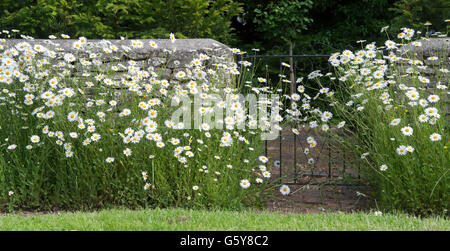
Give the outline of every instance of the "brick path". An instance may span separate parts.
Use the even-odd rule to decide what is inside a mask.
[[[300,183],[315,184],[319,185],[289,185],[291,192],[288,196],[282,196],[277,185],[272,193],[273,197],[267,205],[268,209],[273,210],[309,212],[330,211],[350,211],[363,209],[368,206],[368,199],[363,196],[358,196],[357,192],[362,192],[367,188],[363,186],[352,186],[320,185],[324,183],[345,183],[344,180],[358,176],[358,164],[354,160],[359,158],[345,153],[325,135],[318,130],[306,128],[299,128],[300,134],[295,137],[290,128],[285,128],[282,133],[281,142],[281,157],[280,154],[280,138],[267,142],[267,154],[271,163],[281,160],[281,169],[272,165],[272,182],[280,182],[280,171],[283,177],[283,183],[290,183],[296,181]],[[309,148],[309,154],[304,155],[304,149],[310,147],[305,139],[309,136],[313,136],[318,143],[315,148]],[[307,163],[309,158],[314,158],[315,162],[313,165]],[[294,139],[296,139],[295,147],[297,149],[294,152]]]

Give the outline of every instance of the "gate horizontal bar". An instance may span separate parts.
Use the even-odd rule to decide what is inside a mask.
[[[299,55],[242,55],[242,58],[280,58],[291,57],[295,58],[308,57],[330,57],[330,55],[314,54],[303,54]]]
[[[323,183],[317,182],[313,183],[303,182],[283,182],[283,185],[302,185],[321,186],[336,186],[351,187],[355,187],[353,186],[360,187],[367,187],[367,185],[360,183],[347,183],[349,184],[343,183]]]

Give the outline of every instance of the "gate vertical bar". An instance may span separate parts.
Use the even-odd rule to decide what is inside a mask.
[[[329,133],[328,135],[328,177],[330,180],[331,176],[331,137]]]
[[[346,172],[346,161],[345,156],[346,158],[345,154],[345,150],[342,150],[343,160],[343,177],[345,180]]]
[[[294,154],[294,183],[297,183],[297,148],[296,144],[297,140],[297,134],[294,133]],[[297,58],[296,60],[295,58],[294,65],[291,65],[293,73],[294,73],[294,79],[296,75]],[[291,92],[294,93],[296,92],[296,83],[294,83],[292,84],[294,88]],[[295,125],[295,129],[297,129],[297,125]],[[292,106],[291,108],[293,108]]]
[[[281,185],[283,183],[282,168],[282,137],[283,132],[282,129],[279,135],[279,153],[280,169],[280,181]],[[280,56],[279,60],[280,68],[280,75],[282,71],[282,67],[281,63],[282,61]]]

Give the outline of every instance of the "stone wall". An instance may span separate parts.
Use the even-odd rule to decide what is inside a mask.
[[[421,43],[421,46],[416,46],[411,43],[403,46],[400,49],[401,56],[422,60],[425,67],[419,69],[421,75],[430,79],[430,83],[425,85],[428,92],[434,94],[437,83],[448,86],[450,81],[450,73],[446,73],[439,71],[442,69],[450,70],[450,38],[428,38],[419,40],[417,41]],[[446,103],[446,110],[444,113],[448,121],[450,121],[450,107],[449,92],[447,91],[440,97],[442,101]],[[400,66],[404,72],[408,66],[407,64],[400,62]],[[436,60],[429,60],[431,57],[436,57]]]
[[[142,44],[142,48],[133,48],[126,56],[114,54],[108,54],[108,56],[100,59],[105,64],[111,64],[117,62],[129,60],[134,60],[141,69],[150,69],[159,74],[162,79],[174,79],[174,75],[181,70],[186,69],[186,65],[201,54],[207,55],[211,58],[207,61],[207,64],[222,63],[228,63],[233,62],[233,55],[229,47],[221,43],[211,39],[177,39],[174,43],[169,39],[156,39],[152,40],[146,39],[141,39]],[[90,56],[83,50],[78,50],[73,47],[75,39],[49,40],[37,39],[33,40],[8,39],[2,44],[7,48],[25,41],[32,45],[39,44],[47,48],[51,47],[56,50],[74,54],[77,58],[82,57],[87,58]],[[119,48],[123,48],[122,46],[132,47],[130,43],[134,40],[87,40],[86,46],[92,51],[102,51],[105,44],[114,45]],[[157,47],[155,48],[150,45],[151,40],[156,43]],[[73,67],[75,76],[82,73],[76,72],[77,68]],[[121,69],[117,74],[123,73],[127,69]]]
[[[450,62],[449,58],[450,54],[450,38],[429,38],[427,39],[422,39],[417,41],[421,43],[421,46],[415,46],[411,43],[403,46],[400,49],[401,56],[405,56],[409,58],[418,59],[423,61],[425,67],[419,70],[422,75],[430,79],[431,83],[426,87],[431,88],[435,88],[439,78],[442,84],[448,84],[450,74],[440,72],[440,69],[445,68],[450,70]],[[437,60],[427,60],[431,57],[437,57]]]

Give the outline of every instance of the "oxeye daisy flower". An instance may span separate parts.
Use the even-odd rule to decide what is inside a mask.
[[[201,130],[207,131],[210,130],[210,125],[207,123],[203,123],[201,126]]]
[[[326,111],[322,113],[321,119],[323,122],[327,122],[328,120],[332,118],[333,114],[330,112]]]
[[[148,190],[151,186],[150,183],[146,183],[144,186],[144,190]]]
[[[271,173],[267,171],[265,171],[262,173],[263,177],[268,178],[272,177],[271,176]]]
[[[196,185],[195,185],[191,188],[195,191],[196,191],[200,188]]]
[[[126,156],[130,156],[132,154],[132,150],[128,148],[126,148],[123,152]]]
[[[429,107],[424,110],[426,115],[430,117],[432,117],[436,115],[437,113],[438,115],[438,110],[436,108],[432,107]]]
[[[265,78],[259,77],[257,78],[258,82],[262,83],[266,83],[267,81]]]
[[[403,127],[401,130],[401,131],[403,134],[403,135],[407,136],[411,136],[413,133],[413,128],[412,128],[408,126],[407,127]]]
[[[424,107],[428,106],[428,104],[427,100],[423,99],[421,99],[420,98],[419,103],[422,107]]]
[[[385,42],[385,46],[389,49],[393,49],[396,48],[396,43],[394,41],[388,40]]]
[[[158,46],[155,41],[151,40],[149,43],[152,48],[158,48]]]
[[[100,134],[95,133],[91,136],[91,140],[93,141],[97,141],[100,140],[101,136]]]
[[[32,143],[39,143],[40,141],[40,137],[36,135],[32,135],[34,136],[30,136],[32,137],[30,138]]]
[[[428,78],[421,76],[418,77],[418,78],[420,82],[425,83],[425,84],[430,83],[430,80]]]
[[[382,71],[376,71],[373,73],[373,77],[377,79],[379,79],[383,78],[384,74],[384,72]]]
[[[388,168],[389,167],[385,164],[384,164],[380,166],[380,170],[382,171],[386,171]]]
[[[74,62],[76,59],[74,55],[70,53],[66,53],[64,56],[64,60],[69,63]]]
[[[172,43],[174,43],[176,40],[175,35],[172,33],[170,33],[170,36],[169,36]]]
[[[240,185],[242,188],[247,189],[249,186],[250,188],[250,183],[247,179],[243,179],[242,181],[241,179]]]
[[[411,146],[408,146],[404,149],[406,149],[406,151],[411,153],[414,152],[415,149]]]
[[[441,140],[441,135],[437,133],[434,133],[430,135],[430,140],[433,141],[437,141]]]
[[[373,215],[378,216],[382,216],[382,212],[381,211],[377,211],[373,213],[375,214]]]
[[[439,101],[440,99],[438,95],[429,95],[428,98],[427,98],[430,103],[435,103]]]
[[[397,150],[397,154],[401,155],[405,155],[407,153],[406,148],[406,146],[402,145],[401,145],[397,148],[396,152]]]
[[[274,119],[276,122],[279,122],[283,121],[283,117],[279,115],[276,115]]]
[[[78,113],[76,112],[70,112],[67,117],[68,121],[71,122],[76,121],[78,117]]]
[[[423,123],[428,121],[429,119],[426,115],[422,114],[421,116],[420,114],[418,118],[419,122]]]
[[[65,153],[66,157],[69,158],[73,156],[73,152],[69,150],[68,149]]]
[[[434,118],[430,118],[428,121],[430,125],[431,123],[433,126],[436,122],[436,117],[432,117]]]
[[[88,127],[87,131],[91,133],[95,132],[96,128],[95,126],[88,126]]]
[[[112,157],[107,157],[105,161],[108,163],[110,163],[114,162],[115,159]]]
[[[41,45],[37,44],[35,45],[34,45],[33,49],[38,52],[43,52],[47,49]]]
[[[267,163],[268,162],[268,158],[265,156],[259,156],[259,160],[263,163]]]
[[[144,171],[141,173],[144,181],[147,180],[148,177],[147,172]]]
[[[179,79],[183,79],[186,75],[186,73],[182,71],[180,71],[176,73],[176,78]]]
[[[393,119],[390,123],[391,126],[395,126],[399,124],[401,120],[400,118],[395,118],[397,119]]]
[[[371,153],[367,152],[365,154],[364,152],[361,156],[361,159],[364,159]]]
[[[414,90],[411,90],[407,92],[406,95],[410,100],[418,100],[420,97],[418,92]]]
[[[286,185],[284,185],[280,187],[280,191],[282,195],[288,195],[290,192],[290,188]]]

